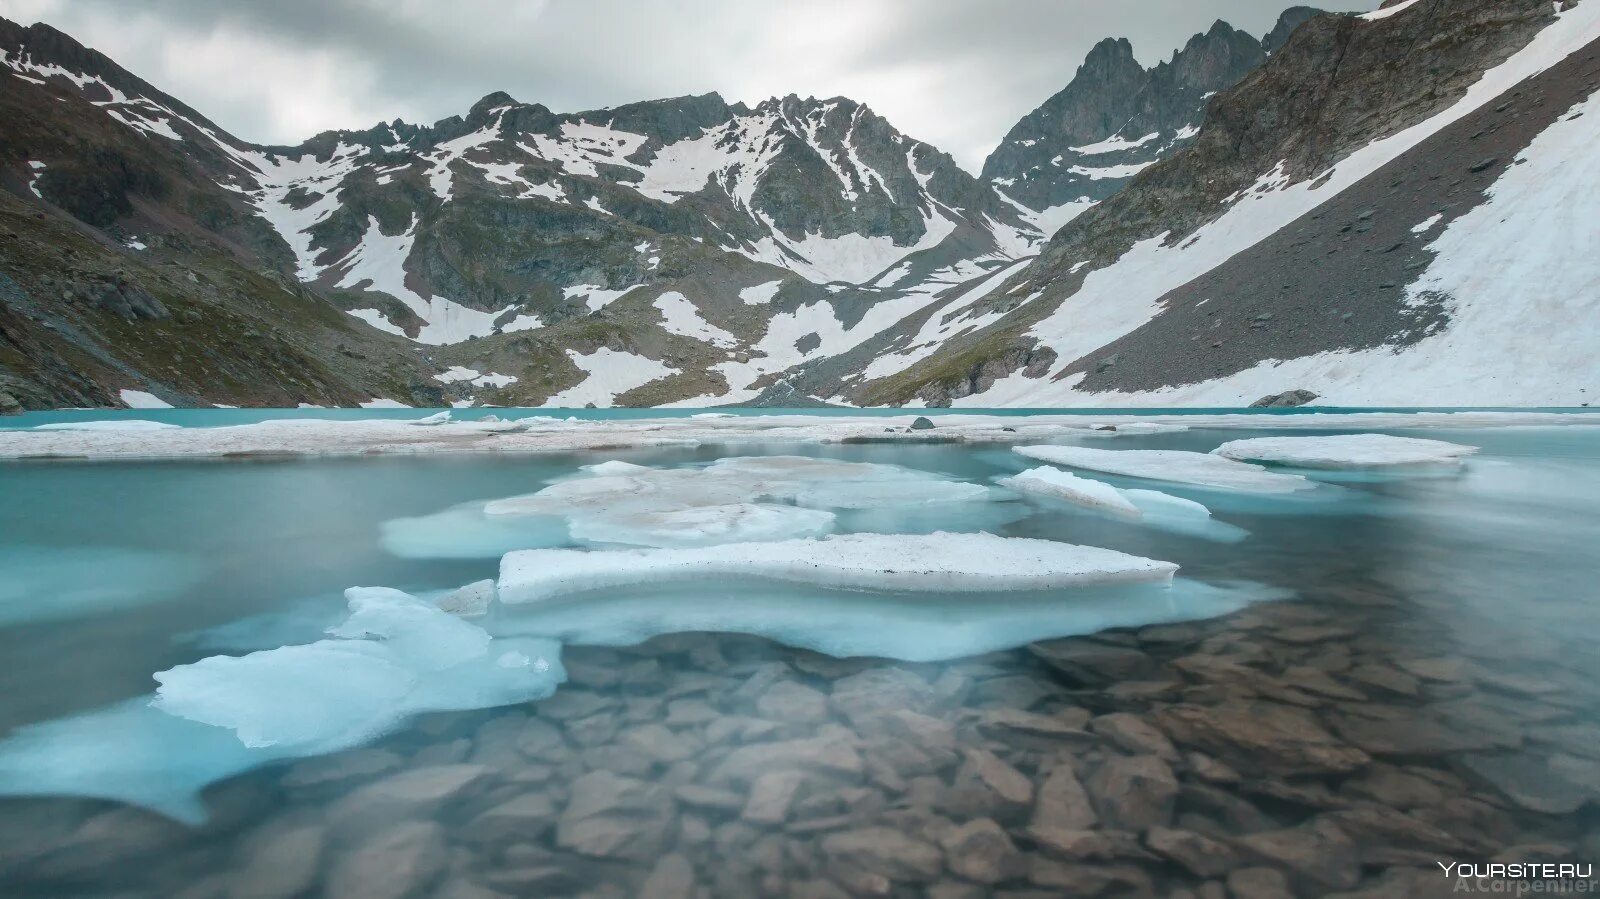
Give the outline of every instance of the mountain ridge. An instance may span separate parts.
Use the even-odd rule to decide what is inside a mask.
[[[0,133],[0,202],[16,242],[0,245],[0,273],[12,278],[0,348],[0,389],[18,406],[116,403],[119,389],[177,402],[583,405],[717,405],[806,395],[841,403],[1057,402],[1172,388],[1157,377],[1230,377],[1280,352],[1331,351],[1343,337],[1305,343],[1304,333],[1360,332],[1365,345],[1403,349],[1454,325],[1443,299],[1430,315],[1394,316],[1426,300],[1366,301],[1357,330],[1314,325],[1290,298],[1252,299],[1264,325],[1173,365],[1174,336],[1138,317],[1173,306],[1172,285],[1131,266],[1136,258],[1179,259],[1182,240],[1204,247],[1241,202],[1280,203],[1347,157],[1434,114],[1494,64],[1571,15],[1525,0],[1421,0],[1357,18],[1291,7],[1264,38],[1218,23],[1154,66],[1140,67],[1127,40],[1102,40],[1072,83],[1029,114],[975,176],[853,99],[787,96],[734,104],[714,92],[563,114],[497,91],[430,125],[393,121],[321,133],[294,147],[250,145],[55,29],[0,23],[9,126]],[[1225,257],[1177,266],[1199,284]],[[233,370],[227,391],[212,389],[225,358]],[[1335,283],[1353,292],[1369,275],[1351,272]],[[317,379],[294,378],[282,360],[293,358]],[[69,230],[90,241],[93,251],[64,245]],[[1422,58],[1430,70],[1370,50]],[[1402,267],[1383,277],[1401,284],[1415,272]]]

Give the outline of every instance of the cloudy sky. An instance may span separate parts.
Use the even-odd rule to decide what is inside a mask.
[[[0,0],[0,16],[24,22],[46,21],[105,53],[248,141],[293,144],[323,129],[365,126],[395,117],[421,123],[464,112],[474,100],[496,89],[559,111],[575,111],[652,98],[720,91],[727,99],[754,102],[773,95],[848,96],[867,104],[911,135],[944,149],[973,170],[1014,121],[1067,83],[1090,46],[1106,36],[1128,37],[1142,62],[1153,65],[1219,17],[1255,34],[1266,33],[1289,0],[451,0]],[[1325,0],[1326,9],[1374,9],[1380,0]]]

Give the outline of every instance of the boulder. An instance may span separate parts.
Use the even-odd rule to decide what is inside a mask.
[[[850,742],[841,737],[824,736],[803,739],[745,745],[733,750],[714,770],[709,778],[712,783],[731,781],[748,783],[764,773],[783,770],[817,771],[858,776],[864,771],[864,764],[860,754]]]
[[[1154,711],[1152,721],[1177,742],[1207,751],[1240,770],[1258,770],[1280,775],[1344,773],[1360,768],[1370,760],[1365,752],[1334,737],[1307,710],[1279,703],[1232,699],[1216,705],[1178,704]]]
[[[1303,406],[1319,398],[1318,394],[1302,389],[1294,389],[1282,393],[1264,396],[1250,404],[1250,408],[1286,408]]]
[[[667,787],[660,784],[616,775],[606,771],[591,771],[571,783],[571,798],[557,823],[556,844],[562,848],[588,856],[642,861],[658,858],[673,836],[673,799]]]
[[[1351,889],[1361,880],[1361,862],[1359,848],[1344,831],[1330,821],[1315,819],[1295,827],[1246,835],[1238,840],[1243,850],[1267,863],[1286,870],[1292,879],[1301,883],[1309,891],[1320,892]]]
[[[444,829],[433,821],[408,821],[378,834],[352,851],[336,858],[327,875],[325,893],[330,896],[360,896],[364,899],[408,899],[422,895],[443,870],[448,859]]]
[[[979,883],[991,884],[1012,878],[1020,872],[1023,860],[1007,833],[992,819],[983,818],[971,821],[946,831],[940,839],[950,870],[963,877]]]
[[[869,827],[830,834],[821,840],[821,850],[831,863],[848,867],[895,882],[909,882],[926,883],[936,881],[943,872],[943,855],[938,847],[890,827]]]
[[[692,899],[696,893],[696,878],[694,868],[689,859],[682,855],[674,853],[663,857],[655,864],[638,893],[639,899]]]
[[[326,827],[312,823],[286,828],[276,828],[257,835],[246,843],[244,863],[236,875],[231,876],[226,893],[227,899],[290,899],[305,892],[315,879],[323,853],[326,836]]]
[[[1122,712],[1097,716],[1087,724],[1090,731],[1117,746],[1132,753],[1153,755],[1168,763],[1178,762],[1179,754],[1171,741],[1162,733],[1138,715]]]
[[[1237,855],[1227,846],[1195,832],[1158,826],[1150,828],[1145,838],[1146,845],[1158,855],[1170,859],[1202,879],[1220,876],[1238,864]]]
[[[1113,758],[1102,765],[1089,780],[1088,787],[1094,798],[1095,805],[1107,825],[1135,831],[1168,823],[1171,819],[1178,790],[1178,782],[1170,767],[1155,755]]]
[[[772,825],[781,824],[787,819],[790,807],[803,781],[803,774],[792,771],[762,773],[752,782],[750,794],[741,814],[742,819],[755,824]]]
[[[829,718],[828,698],[822,692],[794,681],[785,680],[775,684],[761,695],[756,704],[757,712],[763,717],[786,723],[803,724],[820,724]]]
[[[1030,826],[1034,828],[1049,829],[1082,830],[1094,826],[1099,820],[1087,794],[1072,769],[1066,765],[1059,765],[1050,773],[1039,787],[1033,815]]]

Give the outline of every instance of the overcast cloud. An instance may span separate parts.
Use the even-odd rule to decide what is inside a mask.
[[[43,21],[62,29],[199,110],[244,140],[291,145],[325,129],[366,127],[383,119],[428,122],[465,111],[476,99],[497,89],[565,113],[638,100],[710,92],[752,103],[773,95],[847,96],[867,104],[907,133],[944,149],[972,171],[1017,119],[1067,83],[1091,45],[1107,36],[1128,37],[1142,63],[1155,64],[1219,18],[1257,35],[1267,32],[1289,0],[538,0],[0,0],[0,16],[24,22]],[[1324,9],[1373,9],[1380,0],[1327,0]]]

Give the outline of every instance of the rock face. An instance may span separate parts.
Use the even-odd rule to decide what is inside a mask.
[[[1197,34],[1169,60],[1147,69],[1135,60],[1132,44],[1126,39],[1106,39],[1094,47],[1068,85],[1018,122],[984,163],[982,177],[1007,196],[1039,213],[1078,207],[1110,197],[1142,169],[1187,143],[1198,131],[1209,97],[1230,87],[1265,62],[1270,51],[1287,39],[1288,32],[1316,12],[1301,7],[1285,13],[1271,34],[1262,40],[1219,21],[1203,34]]]
[[[1513,235],[1490,236],[1500,219],[1468,212],[1492,201],[1490,187],[1506,180],[1506,163],[1555,130],[1593,92],[1593,48],[1573,46],[1568,55],[1501,94],[1466,91],[1552,23],[1553,6],[1532,1],[1420,0],[1378,20],[1323,14],[1306,19],[1264,64],[1209,100],[1200,133],[1055,233],[1036,261],[1010,274],[972,309],[995,316],[866,391],[875,401],[1037,406],[1096,404],[1132,399],[1199,405],[1246,405],[1262,396],[1258,384],[1277,373],[1332,404],[1403,405],[1449,401],[1452,373],[1493,358],[1516,359],[1511,328],[1472,331],[1473,361],[1448,361],[1439,336],[1464,325],[1451,310],[1496,307],[1516,285],[1478,288],[1506,271],[1489,250]],[[1525,364],[1508,365],[1503,380],[1524,386],[1495,392],[1509,404],[1579,404],[1589,398],[1551,365],[1541,380],[1529,381]],[[1015,351],[1022,341],[1062,357],[1038,377],[1002,377],[974,399],[969,372]],[[1436,240],[1445,228],[1475,249],[1456,255],[1449,290],[1435,289]],[[1323,353],[1360,353],[1335,372],[1309,361]],[[1428,376],[1400,377],[1396,353]],[[1409,128],[1418,128],[1407,141],[1380,143]],[[1087,332],[1081,324],[1091,314],[1106,327]],[[1545,273],[1553,279],[1568,270],[1552,263]],[[1399,86],[1428,83],[1422,93]],[[1564,367],[1587,367],[1571,356]]]

